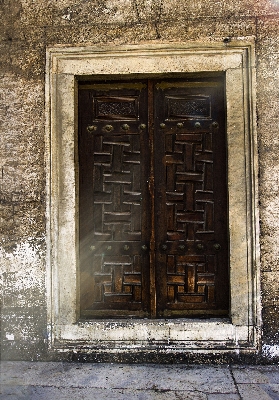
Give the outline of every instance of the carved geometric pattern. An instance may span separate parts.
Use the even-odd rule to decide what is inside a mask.
[[[165,138],[166,154],[165,158],[166,172],[167,239],[169,248],[177,253],[177,246],[183,241],[187,240],[186,245],[191,251],[192,256],[177,254],[167,254],[167,271],[168,301],[172,303],[182,302],[187,303],[214,303],[215,289],[215,255],[197,251],[197,245],[203,246],[207,251],[207,241],[214,238],[214,211],[213,188],[213,167],[212,132],[196,133],[167,134]]]
[[[168,267],[168,302],[173,303],[183,302],[186,303],[206,303],[213,304],[215,300],[215,286],[214,288],[215,278],[214,271],[215,255],[211,255],[207,256],[203,255],[199,256],[192,256],[184,257],[172,255],[168,255],[167,263]]]
[[[94,308],[106,308],[107,303],[141,302],[142,283],[140,245],[141,237],[141,188],[140,179],[141,175],[140,168],[140,138],[138,134],[126,135],[116,134],[118,135],[95,136],[94,141],[93,166],[93,226],[94,258],[93,262],[94,268]]]
[[[187,96],[183,98],[179,97],[167,97],[166,95],[165,99],[167,106],[167,118],[171,118],[180,117],[180,118],[195,117],[209,118],[210,116],[211,105],[210,102],[210,97]]]
[[[93,289],[95,308],[98,304],[102,308],[109,303],[120,303],[141,302],[142,298],[141,265],[140,255],[119,255],[110,256],[102,254],[93,256],[94,268],[94,291]]]
[[[138,97],[129,97],[131,96],[125,98],[124,96],[118,97],[108,97],[100,96],[94,98],[94,103],[95,119],[109,119],[107,120],[114,119],[114,120],[121,119],[138,119]]]

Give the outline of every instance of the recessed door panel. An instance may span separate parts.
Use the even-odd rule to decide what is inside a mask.
[[[148,164],[150,157],[148,148],[147,131],[146,83],[140,82],[136,85],[115,82],[110,84],[81,85],[79,93],[80,124],[79,137],[80,238],[80,265],[81,313],[82,317],[148,316],[149,301],[147,294],[149,290],[149,225],[147,183]]]
[[[226,158],[223,85],[219,82],[204,82],[200,86],[198,82],[160,81],[154,84],[155,102],[155,142],[161,145],[156,146],[155,159],[156,250],[156,273],[157,315],[162,317],[193,315],[228,314],[228,275],[226,173]]]

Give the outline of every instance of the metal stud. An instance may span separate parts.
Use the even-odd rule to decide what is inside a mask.
[[[107,248],[107,251],[111,251],[112,250],[112,246],[108,245],[110,246],[107,246],[106,250]]]
[[[146,128],[146,124],[140,124],[140,129],[142,130]]]
[[[87,131],[91,133],[92,132],[93,132],[97,130],[97,126],[93,125],[89,125],[87,128]]]
[[[196,247],[198,251],[199,250],[203,250],[204,249],[204,245],[202,243],[198,243]]]
[[[128,246],[130,245],[124,245],[123,248],[125,251],[128,251],[130,247]]]
[[[161,248],[163,251],[167,250],[167,245],[166,244],[162,244],[161,247]]]
[[[183,123],[179,122],[178,124],[177,122],[177,128],[183,128]]]
[[[186,246],[182,244],[181,243],[178,247],[180,251],[181,249],[181,251],[185,250]]]
[[[216,251],[219,251],[221,249],[221,245],[219,243],[215,243],[214,242],[213,247]]]
[[[213,129],[214,128],[217,128],[219,125],[215,120],[212,124]]]
[[[166,125],[165,123],[161,123],[160,126],[161,129],[165,129]]]
[[[109,132],[113,130],[113,126],[111,125],[106,125],[104,128],[105,130]]]
[[[123,130],[129,130],[129,125],[128,124],[124,124],[121,126]]]
[[[142,245],[141,248],[143,251],[147,251],[148,249],[147,245]]]
[[[201,126],[200,122],[195,122],[195,128],[200,128]]]

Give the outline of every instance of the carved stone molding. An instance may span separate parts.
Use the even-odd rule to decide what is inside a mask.
[[[52,345],[65,352],[76,344],[97,347],[101,344],[105,353],[114,348],[114,352],[135,351],[139,349],[160,348],[173,353],[177,351],[189,352],[195,349],[205,353],[212,352],[222,353],[257,352],[261,324],[259,278],[259,239],[257,195],[257,151],[254,101],[255,93],[254,48],[253,39],[241,39],[226,44],[222,42],[205,45],[201,43],[90,47],[54,47],[47,50],[46,83],[46,127],[48,220],[48,263],[47,272],[49,333]],[[76,164],[77,132],[76,104],[77,80],[90,76],[91,80],[120,75],[128,77],[168,75],[190,73],[210,73],[220,71],[226,74],[227,141],[228,151],[229,226],[231,286],[230,291],[230,319],[190,320],[124,320],[120,321],[94,320],[79,323],[78,306],[78,267],[77,168]],[[151,10],[151,1],[143,4]]]

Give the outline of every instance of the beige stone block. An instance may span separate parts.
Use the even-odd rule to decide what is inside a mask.
[[[165,0],[163,3],[163,12],[164,18],[167,14],[169,18],[176,18],[178,14],[180,18],[184,18],[188,16],[192,18],[195,17],[222,17],[224,18],[233,16],[251,16],[259,14],[262,15],[276,13],[278,12],[278,2],[271,0],[267,1],[261,0],[235,0],[237,1],[231,0],[205,1],[200,0],[193,2],[186,2],[182,0],[175,0],[171,2]]]

